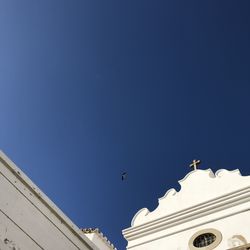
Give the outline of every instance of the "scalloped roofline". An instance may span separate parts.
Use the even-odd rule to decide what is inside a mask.
[[[178,181],[180,184],[184,182],[192,175],[196,173],[198,171],[208,172],[211,178],[213,178],[220,177],[221,173],[225,171],[228,172],[234,173],[238,173],[241,177],[242,176],[240,170],[238,169],[230,170],[230,171],[226,169],[220,169],[218,170],[214,173],[211,168],[210,168],[203,170],[204,169],[199,169],[191,171],[185,175],[185,177]]]
[[[130,227],[122,231],[123,235],[128,242],[127,249],[129,249],[163,238],[213,222],[227,218],[232,216],[250,211],[250,176],[242,176],[238,168],[231,171],[222,168],[214,173],[211,169],[199,170],[201,169],[189,172],[179,183],[182,186],[178,192],[172,188],[167,191],[164,196],[158,199],[159,203],[156,209],[151,212],[146,208],[142,208],[135,214]]]
[[[192,206],[189,198],[187,202],[183,202],[186,198],[192,196],[194,204],[202,203],[204,201],[212,199],[221,195],[226,194],[228,189],[227,185],[231,184],[232,178],[238,181],[238,184],[234,188],[236,190],[248,185],[248,182],[250,185],[250,176],[242,176],[238,168],[230,171],[225,169],[218,169],[215,173],[210,169],[203,170],[199,169],[189,172],[185,177],[178,181],[180,185],[180,190],[176,192],[176,189],[172,188],[167,191],[163,196],[158,199],[158,205],[153,211],[149,211],[147,208],[143,208],[138,211],[134,216],[131,222],[131,226],[134,227],[141,224],[144,224],[152,220],[154,220],[161,215],[162,216],[170,214],[177,210],[182,210]],[[215,186],[218,187],[218,193],[214,190]],[[208,187],[207,190],[203,187],[204,185]],[[229,188],[228,192],[232,191],[234,190]],[[242,187],[243,181],[244,183]]]

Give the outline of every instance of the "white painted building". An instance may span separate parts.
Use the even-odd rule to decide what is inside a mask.
[[[115,248],[98,229],[79,229],[53,202],[5,155],[0,150],[0,250],[62,250],[110,250]]]
[[[137,212],[132,221],[130,228],[123,230],[123,234],[128,242],[127,249],[132,250],[218,250],[234,249],[241,250],[250,249],[250,176],[241,176],[239,170],[230,171],[224,170],[219,170],[214,174],[210,168],[206,170],[195,170],[187,174],[185,178],[178,182],[182,188],[178,192],[174,189],[168,190],[164,196],[160,198],[158,207],[152,212],[145,208]]]

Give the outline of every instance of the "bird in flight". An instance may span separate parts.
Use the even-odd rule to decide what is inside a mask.
[[[123,172],[121,176],[123,182],[127,177],[127,172]]]

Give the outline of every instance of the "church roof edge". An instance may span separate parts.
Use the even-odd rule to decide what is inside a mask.
[[[158,218],[193,206],[197,204],[205,202],[207,200],[211,200],[216,198],[227,194],[236,190],[239,190],[250,185],[250,176],[242,176],[239,169],[232,170],[220,169],[214,173],[211,169],[202,170],[198,169],[190,172],[182,179],[179,182],[181,187],[178,192],[173,188],[169,189],[164,196],[158,199],[158,205],[156,209],[150,212],[147,208],[143,208],[136,213],[132,220],[131,224],[132,228],[134,226],[140,225]]]

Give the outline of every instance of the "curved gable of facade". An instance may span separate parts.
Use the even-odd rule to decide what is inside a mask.
[[[200,232],[206,232],[206,235],[214,235],[214,242],[212,246],[203,249],[210,249],[223,250],[244,245],[250,242],[250,234],[246,228],[250,222],[249,204],[250,196],[250,176],[242,176],[239,170],[228,171],[223,169],[218,171],[214,174],[210,168],[206,170],[195,170],[186,175],[186,177],[179,181],[181,188],[178,192],[174,189],[168,190],[164,196],[160,198],[158,207],[152,212],[145,208],[137,212],[132,221],[130,228],[123,230],[124,237],[128,240],[128,244],[127,248],[142,249],[166,249],[161,247],[161,244],[168,245],[167,249],[196,249],[193,242]],[[248,240],[241,241],[242,237]],[[216,235],[212,232],[219,232]],[[173,243],[175,243],[175,247],[173,248]]]

